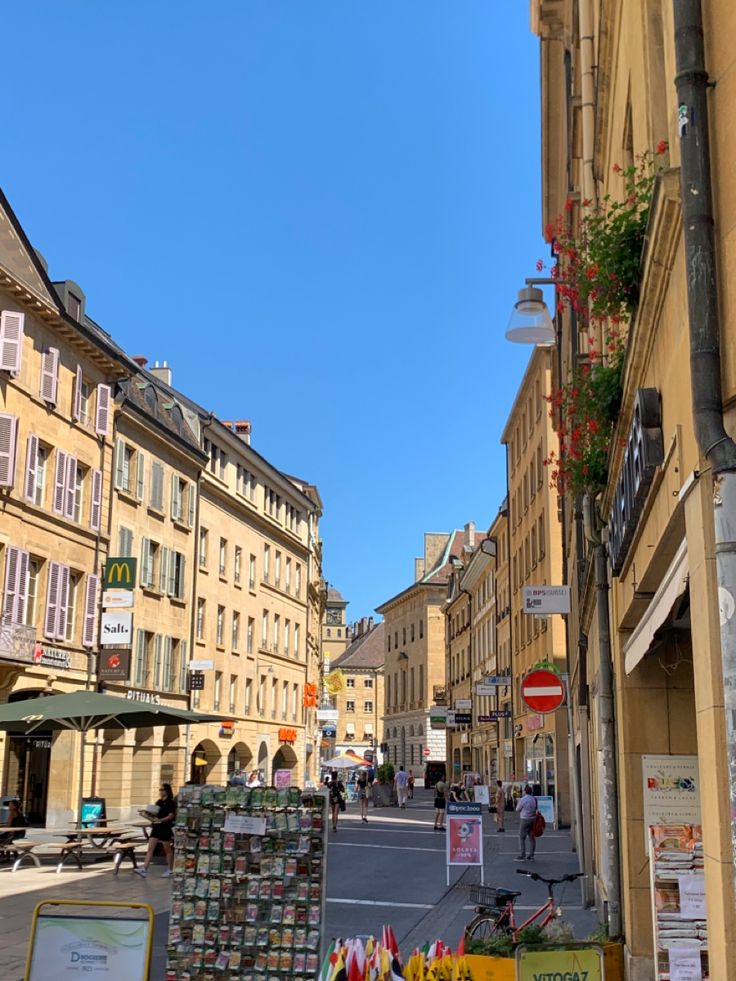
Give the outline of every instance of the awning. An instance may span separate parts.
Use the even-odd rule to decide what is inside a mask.
[[[371,722],[365,722],[364,725],[364,732],[367,734],[373,734],[373,723]]]
[[[355,723],[351,722],[347,722],[345,726],[346,733],[353,735],[355,734]]]
[[[689,571],[688,566],[687,543],[683,541],[665,574],[660,585],[640,621],[624,646],[625,670],[627,674],[632,672],[650,648],[656,632],[665,622],[687,588]]]
[[[193,762],[195,766],[204,766],[208,764],[206,758],[199,756],[195,756]]]

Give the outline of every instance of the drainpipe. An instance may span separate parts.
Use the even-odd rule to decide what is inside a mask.
[[[596,605],[598,633],[599,661],[595,699],[598,733],[598,757],[601,793],[601,871],[606,890],[607,900],[605,920],[610,938],[617,938],[622,933],[621,911],[620,846],[613,663],[611,647],[609,615],[609,591],[607,550],[597,530],[594,502],[587,494],[583,502],[586,537],[594,546]]]
[[[736,855],[736,618],[733,614],[736,577],[736,445],[726,432],[724,424],[721,380],[720,331],[707,104],[708,75],[705,66],[701,0],[674,0],[675,49],[677,72],[675,79],[678,101],[678,123],[681,159],[681,190],[689,321],[691,385],[694,429],[700,451],[714,474],[714,509],[716,569],[719,592],[721,655],[724,696],[724,719],[727,746],[732,848]]]

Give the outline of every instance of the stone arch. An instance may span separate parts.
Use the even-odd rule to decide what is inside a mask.
[[[161,733],[162,745],[160,767],[160,780],[170,784],[175,794],[183,781],[182,776],[184,765],[183,755],[180,743],[181,730],[179,726],[165,726]]]
[[[240,741],[233,745],[228,753],[227,762],[227,771],[228,775],[237,770],[246,770],[250,765],[253,758],[253,754],[249,747],[244,742]]]
[[[267,782],[269,766],[269,747],[266,740],[261,740],[258,750],[257,764],[257,768],[259,772],[259,777],[264,784]]]
[[[273,758],[272,765],[272,777],[277,770],[284,769],[292,770],[297,766],[298,760],[295,750],[290,744],[282,744],[278,749]]]
[[[193,750],[190,760],[190,781],[197,784],[203,784],[208,782],[211,774],[219,764],[221,759],[221,752],[216,743],[209,739],[203,739]]]
[[[412,739],[414,737],[415,733],[414,725],[410,725],[409,730],[409,735]]]

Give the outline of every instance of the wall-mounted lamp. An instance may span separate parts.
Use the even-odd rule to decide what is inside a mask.
[[[556,333],[542,290],[536,287],[541,284],[548,285],[557,283],[557,279],[545,278],[527,278],[525,287],[518,292],[518,298],[511,315],[505,335],[507,340],[517,343],[526,343],[552,347],[556,342]]]

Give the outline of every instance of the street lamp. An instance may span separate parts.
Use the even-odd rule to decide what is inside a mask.
[[[552,347],[556,342],[556,333],[542,290],[537,286],[557,284],[558,280],[550,278],[526,278],[525,287],[518,292],[518,298],[511,315],[505,335],[507,340],[517,343],[526,343]]]

